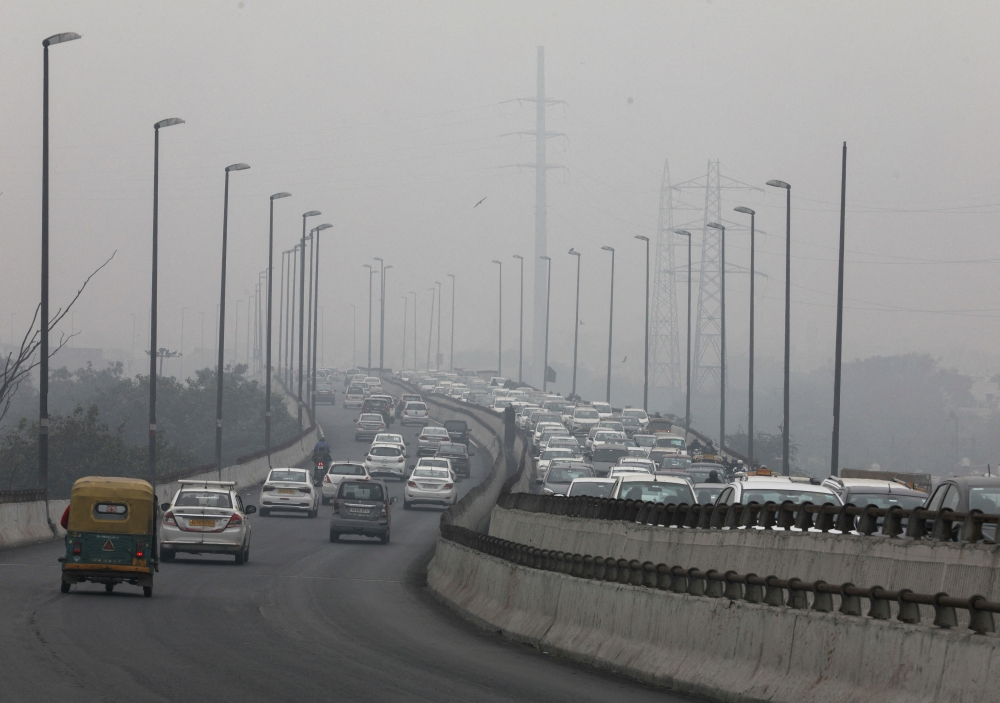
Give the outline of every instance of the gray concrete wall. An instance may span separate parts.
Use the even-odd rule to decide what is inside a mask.
[[[995,637],[863,618],[677,594],[660,590],[589,580],[518,566],[441,539],[428,573],[428,584],[438,597],[477,624],[548,652],[686,692],[721,701],[788,703],[919,703],[1000,700],[994,681],[1000,672],[1000,641]]]
[[[705,570],[711,569],[806,580],[820,580],[838,584],[848,582],[861,586],[880,586],[892,590],[907,588],[920,593],[946,592],[959,598],[979,594],[994,602],[1000,599],[1000,545],[966,544],[818,533],[750,530],[704,530],[657,527],[617,521],[558,516],[494,507],[490,527],[490,535],[535,547],[566,552],[649,561]]]

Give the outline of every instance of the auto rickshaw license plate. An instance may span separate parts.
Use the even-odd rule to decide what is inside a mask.
[[[278,489],[278,493],[283,494],[293,495],[296,491],[293,489]]]
[[[211,519],[190,519],[188,523],[192,526],[205,527],[214,527],[217,520]]]

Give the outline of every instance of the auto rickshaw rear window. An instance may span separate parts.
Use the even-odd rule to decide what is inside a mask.
[[[123,503],[110,503],[103,502],[94,504],[93,513],[94,520],[105,520],[122,521],[128,518],[128,506]]]

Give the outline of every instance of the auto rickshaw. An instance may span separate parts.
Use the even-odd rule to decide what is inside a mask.
[[[157,508],[152,486],[144,480],[112,477],[84,477],[74,482],[69,506],[61,521],[66,530],[66,554],[58,560],[62,563],[61,593],[68,593],[72,584],[89,581],[104,584],[106,592],[110,593],[116,585],[125,582],[142,588],[144,597],[152,597],[153,573],[157,570],[156,545]]]

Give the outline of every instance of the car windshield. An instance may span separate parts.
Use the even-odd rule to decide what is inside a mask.
[[[438,449],[438,453],[449,456],[458,456],[463,457],[467,455],[467,451],[464,445],[450,445],[446,446],[442,446]]]
[[[387,434],[377,434],[374,443],[381,443],[379,442],[401,444],[403,443],[403,439],[401,435]]]
[[[631,416],[625,416],[627,417],[622,417],[620,421],[623,426],[633,426],[631,427],[639,426],[639,419]]]
[[[695,492],[698,504],[705,505],[714,504],[725,485],[723,484],[718,484],[717,487],[702,487],[700,486],[695,488]]]
[[[756,487],[748,489],[744,489],[741,498],[743,504],[754,502],[761,504],[772,502],[780,504],[786,501],[791,501],[796,504],[811,502],[815,504],[831,503],[836,504],[838,503],[832,494],[818,491],[808,491],[792,487],[778,488],[769,488]]]
[[[494,407],[499,408],[506,408],[512,402],[508,399],[496,399],[494,403]]]
[[[382,418],[381,415],[370,413],[360,415],[359,422],[382,422]]]
[[[640,419],[646,419],[647,415],[646,412],[640,409],[625,409],[622,413],[623,417],[630,417]]]
[[[364,392],[362,388],[356,386],[352,386],[347,389],[347,394],[352,395],[363,395]]]
[[[555,448],[553,449],[548,449],[541,454],[540,459],[543,460],[550,460],[559,457],[564,457],[571,456],[572,452],[566,448]]]
[[[448,435],[447,430],[441,427],[426,427],[421,433],[422,435],[427,436],[447,437]]]
[[[386,446],[373,446],[369,452],[372,456],[391,457],[398,457],[403,455],[398,447]]]
[[[180,492],[174,504],[177,507],[198,507],[221,508],[233,508],[230,496],[228,492],[213,491],[196,491],[186,490]]]
[[[438,467],[447,469],[449,466],[447,460],[441,459],[421,459],[418,467]]]
[[[427,467],[423,467],[417,468],[412,472],[412,477],[421,478],[419,477],[430,478],[449,479],[450,477],[449,472],[445,468]]]
[[[692,504],[696,501],[692,490],[688,485],[671,483],[658,483],[642,481],[633,481],[625,484],[621,487],[620,498],[627,500],[640,500],[646,502],[654,502],[668,504],[678,504],[683,503]]]
[[[426,405],[421,402],[409,402],[406,407],[407,410],[426,410]]]
[[[721,466],[716,469],[703,467],[693,467],[688,469],[688,473],[694,483],[699,483],[716,482],[709,480],[713,472],[715,475],[715,479],[720,482],[725,482],[725,469]]]
[[[593,406],[595,410],[599,413],[608,413],[612,411],[610,404],[600,403],[594,403]]]
[[[338,475],[365,475],[365,469],[363,466],[355,464],[337,464],[330,467],[327,474]]]
[[[974,486],[969,488],[969,510],[978,509],[987,514],[995,514],[1000,513],[1000,486]]]
[[[641,447],[653,447],[655,444],[655,438],[651,435],[642,435],[636,434],[633,438],[637,445]]]
[[[674,447],[684,450],[686,447],[684,440],[678,437],[661,437],[656,440],[655,447]]]
[[[277,469],[271,471],[267,481],[299,482],[303,483],[307,481],[307,475],[305,471],[301,470]]]
[[[567,492],[567,496],[581,496],[610,497],[612,491],[616,482],[613,480],[608,481],[585,481],[574,482]]]
[[[543,413],[534,417],[533,420],[536,425],[547,422],[557,423],[561,424],[561,416],[557,414],[553,413]]]
[[[350,482],[342,482],[338,493],[338,497],[348,499],[374,501],[384,501],[384,493],[381,485],[376,483],[361,483],[350,481]]]
[[[546,483],[569,483],[573,480],[579,478],[592,477],[593,473],[589,468],[581,467],[579,468],[555,468],[550,470],[546,477]]]
[[[443,423],[445,428],[449,431],[464,431],[468,430],[468,426],[466,422],[462,420],[447,420]]]
[[[664,469],[680,469],[687,470],[692,465],[692,460],[689,458],[674,456],[663,457],[660,463],[660,467]]]
[[[623,448],[613,447],[599,447],[593,453],[593,460],[600,462],[616,462],[622,457],[627,455],[627,450]]]
[[[574,418],[591,419],[597,419],[599,416],[598,411],[590,409],[586,409],[580,410],[579,409],[574,412]]]
[[[858,507],[862,507],[866,505],[874,505],[880,508],[887,508],[899,506],[905,509],[911,509],[917,507],[922,506],[926,499],[926,495],[903,495],[883,493],[874,494],[856,493],[852,492],[846,500]]]

